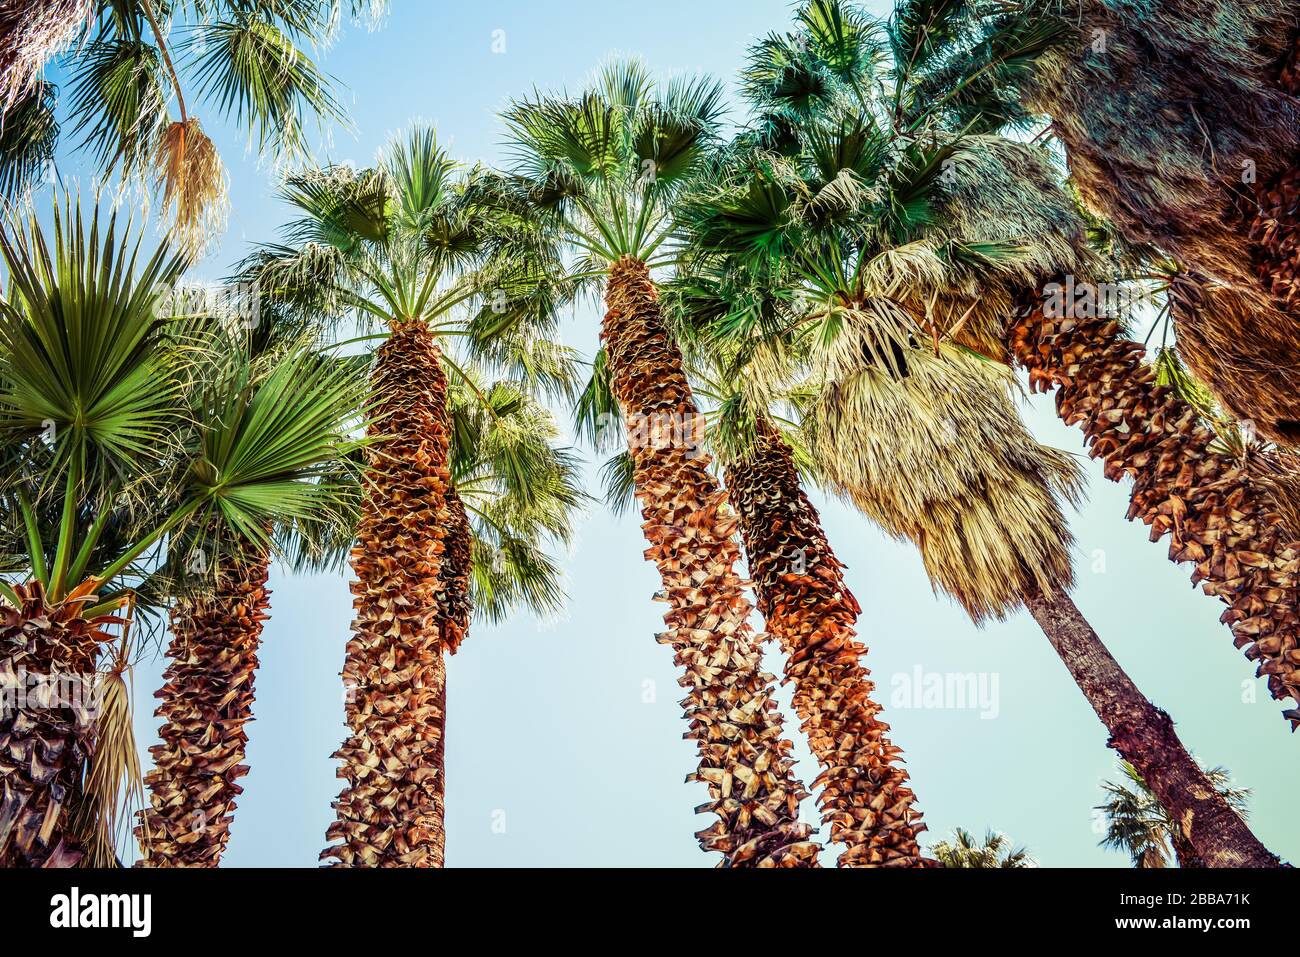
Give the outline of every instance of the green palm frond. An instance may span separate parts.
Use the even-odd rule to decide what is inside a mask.
[[[119,167],[129,174],[144,172],[152,162],[156,144],[169,120],[168,101],[171,93],[160,51],[156,46],[137,37],[96,40],[90,44],[76,61],[72,82],[72,113],[79,118],[72,132],[82,137],[81,148],[90,149],[100,170],[109,171]]]
[[[855,87],[872,74],[883,53],[883,42],[878,26],[858,8],[841,0],[810,0],[797,9],[796,20],[804,29],[813,52],[840,81]]]
[[[238,540],[267,546],[273,525],[311,520],[317,514],[334,508],[329,486],[317,482],[337,462],[345,459],[360,443],[349,436],[361,432],[367,383],[351,363],[331,360],[305,345],[277,358],[267,375],[258,378],[252,362],[236,362],[220,380],[197,396],[196,418],[201,422],[187,480],[187,494],[202,503],[200,513],[221,521]]]
[[[37,80],[27,91],[5,110],[0,128],[0,197],[12,200],[37,183],[42,175],[52,173],[59,133],[55,112],[58,90],[53,84]]]
[[[246,9],[232,8],[233,19],[200,25],[186,44],[198,93],[214,102],[222,113],[244,126],[259,152],[273,151],[291,159],[307,154],[305,122],[309,117],[325,120],[344,121],[346,114],[330,88],[330,82],[292,37],[263,12],[268,4],[258,4]]]
[[[97,208],[88,225],[71,197],[54,211],[52,248],[34,214],[12,213],[0,231],[0,251],[9,274],[12,294],[0,304],[3,369],[0,381],[0,432],[8,442],[33,444],[48,440],[53,449],[52,475],[72,467],[97,482],[134,474],[173,442],[170,426],[178,399],[176,372],[170,359],[156,347],[163,327],[163,295],[177,283],[185,263],[162,244],[142,262],[138,239],[130,241],[131,226],[119,231],[115,215],[102,225]]]

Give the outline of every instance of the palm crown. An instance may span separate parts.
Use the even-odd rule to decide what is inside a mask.
[[[175,223],[175,239],[199,250],[223,222],[225,206],[225,173],[219,156],[190,109],[197,104],[229,118],[247,131],[250,143],[262,155],[291,160],[306,155],[308,120],[346,120],[329,78],[313,63],[311,48],[328,40],[339,20],[344,0],[197,0],[96,0],[63,24],[62,45],[79,38],[76,57],[69,62],[69,95],[76,122],[69,132],[92,157],[102,174],[120,173],[125,177],[156,178]],[[16,28],[28,65],[21,76],[6,77],[12,88],[0,137],[4,147],[0,168],[0,189],[11,198],[51,167],[61,131],[56,119],[58,91],[54,83],[41,77],[39,66],[59,46],[38,21]],[[376,16],[383,9],[368,0],[347,0],[352,15]]]
[[[690,178],[699,171],[714,144],[715,127],[721,115],[721,89],[715,81],[678,78],[658,88],[639,60],[612,62],[601,71],[592,88],[573,98],[538,96],[513,103],[505,113],[513,162],[508,173],[483,182],[485,191],[524,228],[516,240],[554,253],[559,246],[574,247],[592,259],[594,270],[574,272],[577,279],[603,274],[604,266],[627,256],[654,265],[669,258],[662,248],[672,234],[674,201]]]
[[[364,329],[378,324],[386,330],[411,320],[426,323],[435,336],[461,340],[467,353],[540,390],[565,395],[572,386],[571,351],[549,340],[556,308],[570,295],[569,288],[548,278],[537,260],[526,255],[490,258],[487,251],[511,227],[498,210],[481,202],[472,186],[479,172],[465,173],[443,150],[431,129],[417,127],[391,145],[375,166],[359,171],[345,165],[306,170],[287,178],[281,197],[301,215],[284,229],[285,242],[263,247],[242,264],[241,278],[254,282],[281,322],[322,332],[351,323]],[[445,351],[441,359],[455,378],[462,379],[469,373]]]

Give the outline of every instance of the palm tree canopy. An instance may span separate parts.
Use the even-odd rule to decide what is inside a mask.
[[[1103,781],[1102,787],[1107,799],[1095,809],[1102,814],[1107,829],[1100,846],[1129,853],[1135,868],[1168,867],[1174,859],[1175,840],[1179,832],[1178,826],[1134,767],[1125,760],[1118,763],[1123,777],[1119,782]],[[1248,815],[1249,789],[1235,786],[1228,771],[1221,767],[1204,769],[1207,780],[1235,811],[1244,818]]]
[[[466,376],[456,355],[481,363],[546,395],[567,396],[574,390],[574,353],[553,340],[556,311],[571,298],[571,286],[553,280],[541,262],[527,254],[493,257],[492,250],[513,225],[499,208],[484,202],[474,185],[482,171],[466,171],[450,159],[431,128],[415,127],[391,143],[376,165],[360,171],[344,165],[300,171],[287,179],[280,194],[298,216],[283,229],[284,242],[260,248],[240,265],[239,279],[254,284],[279,321],[323,333],[380,327],[385,330],[413,320],[427,323],[436,336],[461,341],[463,348],[442,352],[452,379]]]
[[[52,242],[34,217],[11,219],[0,233],[0,244],[12,291],[0,305],[0,428],[9,451],[0,487],[16,523],[7,530],[22,543],[19,562],[5,571],[45,582],[54,598],[89,575],[106,582],[123,577],[139,583],[166,557],[158,544],[170,534],[173,550],[200,527],[234,548],[241,542],[267,542],[267,528],[330,510],[335,503],[318,479],[326,467],[355,449],[364,392],[346,367],[301,344],[284,347],[273,362],[253,362],[238,343],[243,330],[222,316],[173,316],[182,261],[171,255],[165,242],[147,259],[139,255],[140,231],[94,215],[89,223],[69,198],[55,212]]]
[[[485,177],[481,187],[503,209],[512,211],[522,227],[510,244],[528,243],[543,249],[575,248],[590,258],[592,275],[625,256],[651,263],[673,231],[673,203],[689,179],[701,169],[715,144],[715,128],[722,115],[721,87],[711,79],[681,78],[657,86],[639,60],[614,61],[603,67],[591,88],[572,98],[539,94],[512,103],[505,113],[512,159],[508,173]],[[573,275],[589,279],[587,270],[577,269]]]
[[[713,309],[712,335],[732,341],[740,354],[758,354],[756,340],[805,358],[798,369],[812,395],[804,410],[811,448],[832,486],[894,535],[917,541],[934,583],[957,598],[976,620],[1006,616],[1027,588],[1050,593],[1071,583],[1070,539],[1059,500],[1076,500],[1082,488],[1078,466],[1069,457],[1035,442],[1020,422],[1011,398],[1015,382],[1002,364],[1001,329],[1012,312],[1011,288],[1071,251],[1030,246],[1018,241],[1024,223],[1008,222],[1005,211],[987,232],[977,218],[952,211],[951,187],[968,185],[964,151],[982,152],[934,119],[901,127],[890,98],[877,93],[877,77],[899,77],[889,61],[876,53],[847,57],[809,30],[788,42],[791,55],[820,75],[826,90],[816,108],[790,102],[784,86],[756,85],[759,116],[785,116],[779,152],[764,145],[765,127],[739,139],[705,184],[689,193],[681,215],[689,243],[688,262],[696,276],[720,271],[724,288],[750,291],[718,297],[731,307]],[[843,5],[823,1],[800,8],[868,36],[866,19],[831,15]],[[849,82],[835,64],[858,63],[865,72]],[[760,44],[754,55],[761,67],[771,57],[772,43]]]
[[[102,175],[120,174],[127,179],[156,179],[164,206],[172,211],[175,239],[193,250],[201,250],[224,223],[226,183],[223,163],[192,111],[197,108],[221,115],[246,131],[250,147],[279,161],[299,159],[307,155],[309,123],[348,122],[332,81],[314,62],[314,49],[328,43],[340,20],[343,0],[205,0],[193,4],[170,0],[98,0],[80,5],[80,13],[54,23],[61,32],[57,43],[41,23],[17,26],[33,36],[18,43],[50,52],[75,41],[75,51],[66,58],[73,124],[68,132],[91,157]],[[12,199],[51,169],[61,132],[53,116],[57,92],[52,83],[39,78],[39,68],[27,68],[4,78],[4,151],[0,158],[0,190]],[[353,18],[379,16],[384,6],[365,0],[348,0]],[[33,60],[32,55],[19,51],[18,59]]]
[[[1030,868],[1038,866],[1025,848],[1015,848],[1006,836],[991,830],[987,831],[982,843],[969,832],[959,827],[954,830],[953,840],[937,842],[931,852],[944,868]]]

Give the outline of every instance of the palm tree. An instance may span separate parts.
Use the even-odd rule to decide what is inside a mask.
[[[707,783],[715,822],[697,835],[704,849],[724,854],[722,866],[816,866],[817,847],[798,818],[798,803],[807,793],[795,777],[769,679],[761,670],[760,648],[747,622],[752,608],[734,568],[739,556],[733,537],[738,521],[697,447],[701,422],[677,346],[666,328],[651,268],[672,262],[665,245],[673,231],[673,201],[711,149],[721,92],[713,82],[678,79],[658,93],[641,64],[632,62],[607,65],[595,86],[572,100],[542,96],[515,103],[504,113],[516,159],[512,171],[490,183],[498,204],[519,216],[514,244],[575,248],[584,258],[569,276],[605,280],[606,313],[601,332],[610,385],[625,424],[650,558],[660,571],[667,629],[657,640],[673,647],[688,695],[684,704],[701,761],[692,779]]]
[[[1295,589],[1300,540],[1278,516],[1285,511],[1295,467],[1252,441],[1223,440],[1145,358],[1144,345],[1125,337],[1122,312],[1097,306],[1099,296],[1127,274],[1150,274],[1158,251],[1120,241],[1106,225],[1081,212],[1044,148],[991,135],[1002,127],[1024,128],[1033,121],[1013,94],[1015,74],[1060,40],[1057,27],[1021,20],[966,56],[945,55],[961,31],[962,4],[899,4],[884,34],[885,45],[872,44],[873,22],[838,0],[821,0],[806,7],[823,21],[841,24],[842,39],[806,25],[801,38],[769,36],[748,73],[766,144],[781,149],[783,132],[843,101],[857,102],[861,90],[873,89],[883,66],[891,124],[911,137],[928,129],[942,148],[931,155],[930,227],[962,247],[975,248],[992,241],[1013,246],[1020,254],[984,263],[925,305],[961,346],[1026,368],[1035,391],[1058,389],[1057,410],[1064,422],[1082,427],[1091,455],[1103,459],[1109,479],[1134,478],[1128,517],[1149,524],[1153,541],[1169,534],[1169,559],[1193,564],[1193,581],[1228,605],[1222,619],[1277,699],[1294,701],[1284,716],[1300,727],[1300,669],[1290,656],[1300,640],[1300,602]],[[1239,308],[1230,289],[1207,289],[1161,267],[1160,286],[1177,288],[1172,308],[1198,294],[1210,311]],[[1056,299],[1073,283],[1092,296],[1093,308],[1062,309]],[[863,46],[875,55],[856,58],[865,65],[856,73],[834,73],[835,66],[856,62],[843,51]]]
[[[118,173],[126,180],[156,180],[163,209],[170,212],[173,240],[196,253],[221,230],[226,212],[226,174],[221,158],[191,107],[197,102],[245,127],[260,155],[282,161],[301,159],[307,152],[307,119],[346,121],[329,79],[313,62],[310,49],[327,41],[338,23],[341,0],[310,0],[285,4],[276,0],[219,0],[197,4],[139,0],[49,1],[3,5],[0,26],[15,26],[0,45],[0,142],[5,146],[0,163],[0,190],[11,199],[51,168],[61,132],[55,118],[56,86],[41,77],[41,66],[61,49],[75,45],[67,59],[73,135],[93,157],[102,176]],[[353,16],[380,14],[383,7],[366,0],[348,0]]]
[[[1073,580],[1069,533],[1059,501],[1077,499],[1081,482],[1077,467],[1065,455],[1037,444],[1023,427],[1009,398],[1010,373],[957,339],[971,310],[957,311],[962,299],[980,299],[979,276],[1012,269],[1027,254],[1006,241],[950,237],[934,227],[932,193],[953,148],[941,140],[894,133],[890,108],[855,92],[847,106],[788,125],[784,156],[767,149],[742,149],[684,210],[698,255],[726,257],[774,292],[781,307],[770,316],[739,307],[719,321],[717,334],[740,344],[791,337],[804,344],[814,395],[805,413],[814,455],[831,485],[891,534],[917,544],[934,585],[957,599],[977,623],[1028,608],[1110,733],[1110,745],[1143,772],[1172,814],[1190,810],[1196,822],[1193,844],[1218,866],[1277,863],[1234,813],[1211,789],[1176,737],[1171,719],[1145,699],[1102,644],[1068,596]]]
[[[365,381],[346,365],[295,343],[256,362],[237,342],[223,352],[236,358],[215,382],[200,382],[191,397],[194,419],[212,424],[199,435],[186,481],[207,504],[193,519],[189,533],[174,544],[170,571],[182,584],[170,612],[172,638],[157,715],[165,719],[160,731],[161,744],[151,747],[156,765],[145,778],[152,802],[136,829],[144,867],[217,867],[228,841],[239,778],[247,774],[245,725],[251,719],[258,648],[264,621],[269,617],[269,578],[274,529],[336,523],[346,502],[329,478],[332,467],[356,447],[347,435],[361,412]]]
[[[1136,868],[1164,868],[1175,856],[1180,867],[1204,867],[1203,862],[1188,841],[1183,829],[1168,813],[1133,766],[1121,760],[1120,769],[1125,779],[1119,783],[1104,781],[1101,786],[1107,794],[1106,802],[1095,809],[1103,813],[1108,831],[1100,844],[1105,847],[1128,852]],[[1232,808],[1244,819],[1247,815],[1249,789],[1234,787],[1226,769],[1217,767],[1205,770],[1206,779]]]
[[[803,481],[818,481],[817,466],[792,422],[780,415],[762,385],[784,357],[761,354],[747,357],[727,354],[710,334],[710,323],[730,314],[740,302],[751,311],[777,308],[760,289],[729,286],[725,264],[714,263],[707,269],[682,272],[668,285],[666,307],[688,358],[696,390],[715,406],[706,436],[715,455],[730,501],[737,511],[740,531],[761,614],[785,653],[785,680],[794,686],[793,702],[810,745],[823,770],[814,785],[831,840],[846,845],[838,866],[928,866],[916,838],[925,829],[901,759],[902,750],[890,740],[864,659],[867,649],[856,638],[855,626],[861,607],[849,588],[817,512],[804,490]]]
[[[970,832],[959,827],[953,830],[953,841],[939,841],[931,851],[942,866],[948,868],[1030,868],[1038,866],[1026,849],[1013,847],[1010,841],[1005,835],[988,830],[981,844]]]
[[[544,281],[525,257],[486,274],[475,269],[484,237],[494,226],[488,210],[467,200],[454,165],[429,129],[414,129],[390,148],[377,167],[359,171],[340,166],[290,176],[282,194],[301,216],[286,229],[287,244],[260,249],[245,265],[242,276],[257,285],[265,299],[304,322],[378,324],[384,329],[374,362],[369,385],[373,405],[365,454],[367,474],[352,554],[355,619],[343,671],[351,735],[336,754],[346,784],[335,805],[337,813],[325,854],[348,866],[431,866],[441,855],[437,808],[444,650],[454,652],[460,635],[445,625],[447,589],[442,566],[453,512],[448,376],[467,381],[465,370],[441,345],[456,336],[474,352],[533,386],[563,393],[571,381],[568,352],[541,339],[554,299],[564,291]],[[487,299],[487,304],[466,318],[454,310]]]
[[[1002,102],[1019,99],[1023,110],[1050,117],[1050,130],[1065,147],[1072,176],[1088,204],[1106,216],[1133,242],[1150,243],[1186,264],[1195,285],[1230,296],[1233,310],[1187,309],[1177,320],[1180,346],[1197,376],[1213,389],[1221,404],[1271,439],[1294,446],[1300,439],[1300,352],[1293,334],[1300,283],[1300,233],[1295,212],[1300,179],[1300,99],[1295,62],[1298,29],[1294,6],[1283,2],[1167,3],[1142,11],[1097,0],[1037,0],[992,4],[908,0],[895,17],[917,25],[942,20],[942,32],[935,34],[933,70],[923,87],[925,97],[947,97],[970,106],[992,94]],[[1028,56],[991,63],[989,54],[1029,31],[1052,38]],[[952,92],[974,70],[981,81]]]
[[[321,443],[291,453],[293,435],[276,432],[282,426],[310,427],[357,403],[337,377],[316,370],[315,359],[299,358],[261,383],[238,371],[203,379],[221,366],[222,349],[205,347],[221,329],[210,317],[173,317],[167,290],[175,288],[186,262],[162,244],[147,260],[139,256],[139,235],[129,226],[120,232],[114,218],[101,228],[98,210],[88,226],[67,199],[54,213],[52,241],[34,217],[12,216],[0,231],[0,248],[13,290],[0,306],[0,428],[8,452],[0,482],[8,538],[2,633],[5,657],[33,672],[86,684],[94,676],[113,625],[124,629],[160,603],[169,552],[180,549],[201,529],[228,541],[252,538],[277,504],[295,516],[315,507],[316,491],[283,489],[281,468],[297,453],[302,470],[323,452]],[[7,797],[0,863],[17,866],[111,865],[121,788],[137,786],[134,744],[121,726],[124,661],[114,661],[113,712],[96,717],[75,701],[46,709],[37,702],[0,718],[6,755],[27,757],[0,765]],[[199,738],[232,754],[243,749],[238,714]],[[295,408],[300,395],[313,397],[315,417],[282,417],[283,404]],[[189,396],[202,385],[211,417],[195,414]],[[181,761],[172,771],[209,775]],[[245,643],[221,652],[237,656],[248,650]],[[208,663],[220,678],[223,665]]]
[[[433,622],[444,648],[453,649],[467,636],[473,614],[493,624],[511,620],[522,608],[543,617],[560,611],[564,602],[562,571],[546,549],[570,545],[577,513],[588,497],[580,489],[577,463],[568,449],[557,445],[559,434],[552,416],[521,383],[504,380],[485,382],[480,371],[470,367],[448,386],[448,412],[451,424],[451,485],[447,492],[449,520],[440,567],[445,591]],[[362,495],[350,472],[341,477],[348,489],[346,520],[301,536],[297,560],[318,569],[341,565],[348,550]],[[437,735],[436,753],[428,765],[432,799],[421,825],[430,831],[428,866],[442,867],[445,848],[444,808],[445,670],[437,709],[429,730]],[[439,657],[438,668],[445,669],[445,659]]]

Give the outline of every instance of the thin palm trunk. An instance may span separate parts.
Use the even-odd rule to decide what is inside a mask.
[[[93,752],[94,668],[101,644],[107,637],[102,628],[116,618],[85,619],[82,611],[93,596],[90,583],[73,591],[65,601],[51,604],[39,582],[14,588],[20,600],[18,607],[0,604],[0,694],[5,699],[0,710],[0,867],[71,867],[79,863],[85,852],[71,826],[87,763]]]
[[[1201,860],[1209,867],[1280,867],[1277,857],[1269,852],[1219,793],[1177,738],[1171,718],[1148,701],[1108,651],[1068,595],[1061,591],[1049,598],[1038,592],[1025,595],[1025,605],[1037,621],[1097,715],[1110,733],[1109,745],[1136,768]]]
[[[1007,333],[1014,358],[1029,370],[1031,386],[1040,392],[1056,388],[1056,408],[1063,421],[1082,427],[1092,457],[1103,459],[1106,477],[1116,481],[1131,475],[1129,520],[1140,519],[1151,528],[1151,541],[1170,535],[1169,560],[1192,563],[1194,583],[1229,606],[1220,619],[1232,629],[1235,643],[1258,667],[1275,699],[1295,702],[1284,714],[1296,728],[1300,721],[1300,544],[1280,521],[1273,489],[1279,470],[1270,456],[1255,454],[1243,460],[1211,449],[1214,437],[1193,408],[1169,389],[1157,385],[1141,344],[1120,337],[1117,322],[1103,318],[1050,319],[1042,313],[1043,295],[1023,299],[1019,314]]]
[[[791,451],[776,429],[767,420],[759,420],[754,446],[724,469],[728,497],[739,513],[740,529],[760,609],[786,655],[785,678],[794,684],[794,705],[811,748],[824,770],[812,786],[819,789],[823,820],[830,825],[830,839],[846,846],[839,867],[927,866],[916,837],[924,829],[898,748],[888,738],[889,725],[879,719],[880,706],[871,698],[875,686],[861,660],[868,649],[856,640],[854,626],[861,609],[844,580],[841,564],[831,550],[817,512],[802,489]]]
[[[336,774],[347,781],[334,805],[337,818],[329,827],[322,859],[333,858],[340,866],[435,867],[441,860],[442,837],[434,823],[441,820],[439,756],[444,675],[438,617],[444,532],[449,516],[445,497],[449,484],[449,435],[446,424],[447,385],[434,335],[422,321],[397,324],[379,352],[373,377],[374,418],[368,432],[376,441],[366,450],[370,469],[352,560],[355,619],[342,675],[348,693],[345,715],[351,734],[334,756],[342,762]]]
[[[164,675],[164,685],[155,695],[163,700],[154,715],[165,719],[159,733],[162,743],[149,748],[156,766],[144,778],[150,793],[150,808],[141,811],[136,834],[143,852],[139,867],[217,867],[228,842],[236,798],[244,789],[236,782],[250,771],[244,762],[248,737],[244,726],[252,719],[257,655],[264,623],[269,617],[269,557],[264,553],[220,567],[212,593],[178,600],[171,614],[172,641],[166,654],[172,661]]]
[[[697,835],[704,849],[724,854],[723,867],[817,866],[818,845],[809,839],[810,828],[798,821],[799,801],[808,794],[795,777],[772,692],[772,678],[761,671],[761,649],[746,621],[753,610],[734,567],[739,555],[733,539],[737,521],[726,506],[726,496],[708,471],[708,458],[697,450],[701,419],[687,382],[680,353],[664,327],[655,286],[644,263],[627,256],[614,264],[609,271],[602,339],[607,351],[612,386],[626,423],[649,558],[657,564],[664,587],[659,597],[669,605],[660,641],[673,647],[688,693],[684,705],[701,760],[692,779],[707,783],[711,800],[697,810],[715,812],[718,821]]]

